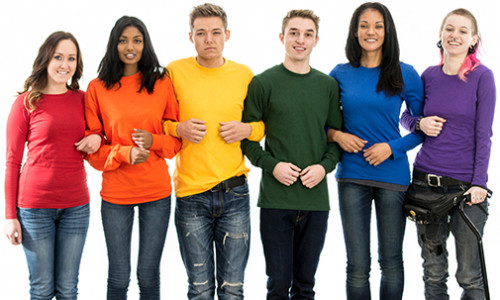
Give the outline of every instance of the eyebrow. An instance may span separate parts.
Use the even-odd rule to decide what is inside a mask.
[[[359,24],[360,23],[368,23],[368,21],[366,20],[360,20]],[[374,22],[377,24],[380,23],[384,23],[384,21],[382,20]]]
[[[289,31],[301,31],[297,28],[290,28]],[[314,33],[316,31],[312,29],[307,29],[306,32],[310,32]]]

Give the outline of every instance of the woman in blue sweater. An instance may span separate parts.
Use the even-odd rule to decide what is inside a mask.
[[[423,141],[417,135],[411,134],[402,137],[399,130],[399,118],[403,100],[413,116],[421,116],[423,103],[423,90],[421,80],[413,67],[399,62],[399,49],[396,31],[391,15],[387,8],[379,3],[365,3],[356,9],[352,17],[346,47],[346,53],[349,63],[337,65],[330,74],[339,84],[344,123],[344,131],[330,129],[328,133],[329,141],[335,141],[343,148],[344,152],[336,175],[338,183],[339,201],[347,254],[347,279],[346,286],[348,299],[370,299],[369,273],[370,269],[370,222],[372,202],[375,203],[379,244],[379,261],[381,272],[380,299],[401,299],[404,285],[404,273],[402,255],[402,245],[405,228],[405,219],[402,208],[404,201],[404,196],[410,181],[409,165],[406,152]]]

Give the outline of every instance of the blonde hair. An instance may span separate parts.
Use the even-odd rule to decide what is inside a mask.
[[[191,12],[189,18],[190,16],[190,29],[192,32],[195,19],[201,17],[217,17],[221,18],[222,22],[223,22],[224,30],[227,30],[227,25],[228,25],[226,12],[225,12],[223,8],[217,5],[207,3],[200,5],[194,7]]]
[[[282,24],[282,29],[281,31],[283,35],[285,30],[285,29],[291,19],[299,17],[300,18],[304,18],[312,20],[315,25],[316,29],[316,35],[318,35],[320,18],[316,15],[314,13],[312,10],[308,10],[303,9],[299,10],[293,10],[289,11],[283,19]]]

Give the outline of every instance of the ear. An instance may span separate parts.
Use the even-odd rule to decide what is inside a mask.
[[[316,46],[319,40],[319,36],[316,36],[316,40],[314,44],[314,46]]]
[[[225,41],[228,41],[230,37],[230,31],[228,28],[225,33]]]
[[[194,43],[193,38],[193,33],[191,32],[189,32],[189,39],[191,43]]]
[[[473,36],[471,44],[471,46],[473,45],[477,45],[477,44],[479,40],[478,35],[474,35],[476,36]]]
[[[284,37],[282,33],[280,33],[279,36],[279,38],[282,44],[284,44]]]

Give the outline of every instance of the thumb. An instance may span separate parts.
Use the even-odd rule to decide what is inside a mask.
[[[140,129],[134,128],[134,131],[138,133],[141,133],[145,131],[141,129]]]

